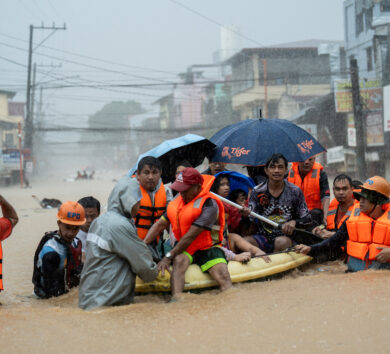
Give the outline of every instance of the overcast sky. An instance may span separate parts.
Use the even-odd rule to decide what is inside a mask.
[[[46,26],[66,24],[66,30],[57,30],[41,47],[36,49],[33,60],[38,66],[37,81],[45,85],[87,85],[94,86],[104,83],[117,83],[132,84],[148,82],[176,81],[178,73],[186,70],[188,65],[212,62],[213,53],[220,48],[220,24],[226,25],[235,24],[241,29],[243,47],[257,47],[308,39],[344,40],[342,0],[149,0],[140,1],[121,0],[14,0],[0,2],[0,89],[8,89],[19,93],[14,100],[25,101],[26,72],[29,25],[39,26],[43,22]],[[44,110],[55,117],[74,117],[93,113],[106,103],[115,100],[135,99],[146,105],[166,93],[163,88],[104,88],[79,88],[60,88],[43,91]],[[34,43],[38,44],[53,31],[36,29],[34,33]]]

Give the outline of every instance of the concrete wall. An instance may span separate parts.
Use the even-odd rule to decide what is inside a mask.
[[[4,118],[8,119],[8,96],[5,94],[0,94],[0,120],[2,120]]]
[[[277,106],[283,95],[306,96],[322,96],[328,94],[331,90],[330,78],[331,74],[328,55],[313,55],[304,56],[294,55],[294,51],[285,51],[284,56],[267,58],[267,93],[269,105]],[[244,79],[247,88],[233,94],[232,101],[233,109],[239,111],[241,119],[256,118],[258,109],[264,106],[265,92],[263,74],[264,76],[263,59],[256,53],[245,55],[244,60],[240,63],[232,66],[232,78],[233,86],[237,81],[241,87],[246,87],[239,82]],[[295,82],[291,77],[295,75],[296,78],[295,83],[286,83],[286,77],[288,82]],[[278,109],[276,109],[274,114],[278,114]],[[295,109],[290,115],[296,113]],[[285,116],[289,113],[283,111]],[[246,73],[247,77],[241,76]],[[248,70],[243,70],[244,66]],[[251,68],[247,67],[251,64]]]

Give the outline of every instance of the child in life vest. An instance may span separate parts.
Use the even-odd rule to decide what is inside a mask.
[[[73,242],[80,228],[86,221],[84,208],[78,203],[73,201],[69,201],[62,204],[58,212],[57,217],[58,230],[45,233],[36,250],[34,258],[34,268],[33,275],[34,293],[41,298],[48,298],[61,295],[67,292],[71,288],[78,285],[82,268],[81,255],[82,257],[82,248],[81,241]]]

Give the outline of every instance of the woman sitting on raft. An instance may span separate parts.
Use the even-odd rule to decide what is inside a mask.
[[[222,248],[228,261],[232,260],[241,262],[245,262],[249,261],[251,257],[256,257],[263,256],[266,254],[259,248],[252,245],[241,237],[239,234],[229,232],[232,231],[236,231],[239,227],[242,215],[238,209],[228,204],[223,202],[226,220],[225,227],[224,238]],[[230,185],[228,177],[222,175],[217,176],[211,189],[215,193],[225,198],[229,197],[230,191]],[[267,262],[271,262],[270,257],[262,257]]]

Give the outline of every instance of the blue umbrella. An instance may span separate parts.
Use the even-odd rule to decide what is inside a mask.
[[[253,179],[245,175],[238,172],[232,171],[223,171],[216,174],[215,177],[222,175],[227,177],[229,181],[230,187],[230,193],[237,189],[243,190],[248,196],[249,188],[253,189],[255,186]]]
[[[284,155],[289,162],[299,162],[322,152],[326,151],[316,139],[303,129],[288,120],[266,118],[268,119],[252,119],[246,120],[227,126],[216,133],[209,139],[217,146],[212,161],[245,165],[254,166],[264,165],[269,157],[275,153],[280,153]]]
[[[136,172],[139,160],[146,156],[152,156],[158,158],[161,162],[163,167],[162,176],[163,183],[168,183],[174,180],[176,164],[186,159],[193,167],[195,167],[201,164],[206,156],[215,148],[214,144],[204,137],[194,134],[188,134],[183,136],[165,141],[148,151],[139,156],[137,163],[132,167],[128,173],[130,177]]]

